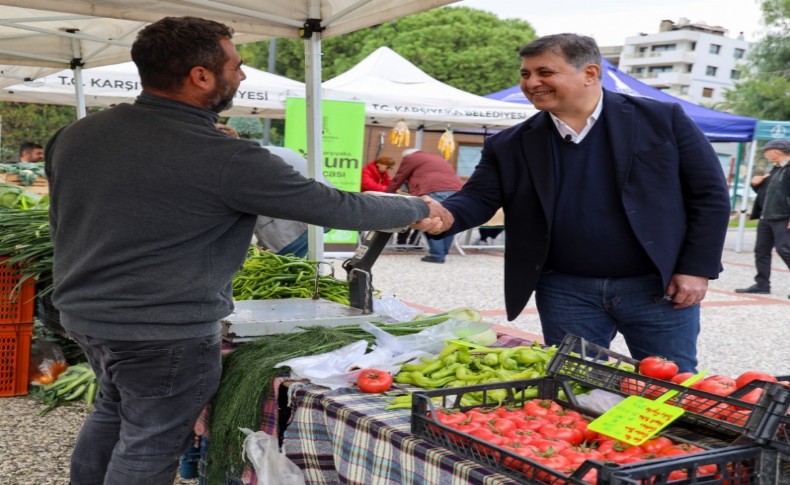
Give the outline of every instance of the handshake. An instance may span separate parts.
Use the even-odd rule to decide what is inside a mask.
[[[413,229],[425,232],[432,235],[436,235],[446,231],[452,226],[454,219],[451,213],[438,202],[427,196],[420,197],[429,207],[430,211],[427,217],[408,226]]]

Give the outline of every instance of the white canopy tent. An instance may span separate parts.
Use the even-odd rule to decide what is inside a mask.
[[[263,116],[269,118],[283,118],[285,111],[285,101],[287,97],[305,97],[304,83],[256,69],[245,65],[243,70],[247,77],[241,84],[234,99],[234,106],[221,114],[225,116]],[[126,62],[121,64],[83,69],[82,76],[84,101],[87,107],[108,107],[121,103],[132,103],[141,92],[140,78],[134,62]],[[0,89],[0,100],[7,101],[75,105],[76,99],[74,94],[76,79],[73,70],[63,70],[41,78]]]
[[[332,37],[408,15],[453,3],[458,0],[265,0],[134,0],[57,0],[0,0],[0,18],[12,18],[4,6],[41,10],[40,15],[45,17],[54,11],[101,18],[147,23],[156,21],[166,16],[194,16],[212,19],[232,26],[239,36],[234,39],[238,42],[272,38],[305,38],[305,53],[308,169],[312,178],[321,170],[321,77],[320,46],[322,37]],[[319,260],[322,256],[322,233],[316,226],[309,226],[309,255]],[[126,61],[128,57],[113,62]],[[16,61],[12,65],[22,65]]]
[[[466,92],[438,81],[388,47],[380,47],[348,71],[323,83],[325,97],[333,99],[366,102],[366,114],[370,122],[392,127],[399,119],[408,123],[413,128],[443,128],[449,126],[453,128],[506,128],[525,120],[537,111],[532,106],[489,99]]]

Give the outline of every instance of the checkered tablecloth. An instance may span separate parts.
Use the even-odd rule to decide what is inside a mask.
[[[287,456],[303,469],[307,484],[398,485],[404,484],[473,485],[517,484],[513,480],[490,471],[474,462],[466,460],[451,452],[412,435],[410,429],[410,409],[385,410],[386,398],[376,395],[365,394],[355,389],[345,388],[332,391],[317,386],[305,385],[293,392],[295,411],[285,433],[283,449]]]
[[[332,391],[322,387],[305,384],[292,390],[292,418],[285,431],[283,449],[287,456],[303,469],[307,484],[396,485],[411,484],[464,485],[493,485],[518,483],[503,475],[494,473],[478,464],[412,435],[409,409],[386,410],[386,397],[362,393],[357,388],[343,388]],[[532,343],[509,336],[501,336],[497,344],[505,346],[528,345]]]

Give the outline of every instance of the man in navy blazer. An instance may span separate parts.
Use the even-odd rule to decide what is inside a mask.
[[[506,214],[505,295],[508,320],[517,318],[534,292],[546,344],[557,344],[570,333],[607,348],[618,331],[622,334],[634,359],[656,354],[676,361],[683,371],[696,371],[696,343],[699,330],[699,305],[707,291],[708,280],[717,278],[730,211],[727,185],[718,158],[705,136],[677,105],[602,90],[600,53],[593,39],[571,33],[542,37],[521,49],[521,90],[540,112],[524,122],[486,139],[478,167],[461,190],[442,203],[456,219],[446,236],[486,223],[501,206]]]

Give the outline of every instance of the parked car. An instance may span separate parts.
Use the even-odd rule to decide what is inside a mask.
[[[740,208],[741,202],[743,198],[745,192],[747,192],[747,205],[749,208],[755,199],[756,199],[757,193],[749,186],[744,187],[744,185],[741,181],[740,183],[731,185],[729,191],[730,199],[733,203],[733,208]]]

